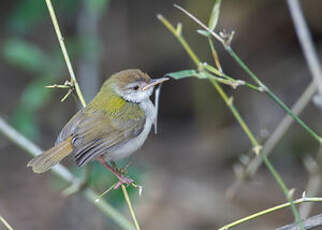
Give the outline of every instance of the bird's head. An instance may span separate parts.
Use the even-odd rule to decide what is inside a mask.
[[[110,86],[114,91],[114,92],[120,96],[124,99],[131,102],[139,103],[149,98],[151,95],[155,86],[163,82],[168,80],[168,78],[164,78],[152,79],[145,73],[138,69],[130,69],[128,70],[121,71],[111,76],[108,82]]]

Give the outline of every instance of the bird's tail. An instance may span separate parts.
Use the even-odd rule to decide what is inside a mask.
[[[72,141],[72,137],[70,137],[65,140],[48,150],[37,156],[30,161],[28,162],[27,167],[32,167],[33,172],[38,173],[43,173],[47,171],[52,167],[70,154],[71,154],[73,150]]]

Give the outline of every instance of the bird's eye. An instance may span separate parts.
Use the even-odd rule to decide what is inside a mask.
[[[133,87],[134,90],[138,90],[139,88],[139,86],[137,85]]]

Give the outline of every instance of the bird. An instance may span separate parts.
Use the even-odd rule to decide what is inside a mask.
[[[120,160],[129,156],[140,148],[147,138],[153,124],[156,124],[157,109],[155,105],[151,102],[150,97],[153,93],[153,89],[158,85],[170,79],[164,77],[156,79],[151,79],[149,75],[138,69],[127,69],[114,74],[105,81],[97,94],[87,106],[81,109],[68,121],[59,134],[54,146],[48,150],[37,156],[28,162],[27,166],[32,168],[33,172],[38,173],[44,173],[54,166],[66,157],[72,154],[75,161],[78,166],[83,166],[92,160],[97,160],[114,174],[119,180],[115,188],[123,184],[129,184],[134,183],[132,179],[123,175],[120,170],[113,166],[114,162]],[[108,163],[112,162],[112,166]]]

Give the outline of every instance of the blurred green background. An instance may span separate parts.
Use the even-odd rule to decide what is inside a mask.
[[[151,134],[143,148],[131,157],[132,164],[129,174],[144,186],[143,197],[138,197],[137,191],[131,191],[135,209],[142,229],[215,229],[228,222],[284,201],[284,196],[266,168],[262,167],[253,180],[246,186],[240,187],[234,199],[228,199],[226,195],[227,188],[234,182],[235,177],[233,168],[243,154],[247,155],[251,146],[247,138],[213,87],[207,81],[191,79],[168,81],[163,87],[160,100],[159,129],[158,135]],[[172,0],[154,1],[72,0],[64,1],[52,0],[76,74],[87,101],[95,95],[100,85],[109,75],[127,68],[140,68],[153,77],[159,77],[169,72],[195,68],[181,46],[155,17],[160,12],[173,23],[182,22],[184,35],[203,61],[212,62],[207,40],[195,32],[198,28],[192,21],[173,7],[174,3],[180,4],[206,23],[213,5],[214,0]],[[18,0],[0,1],[0,115],[26,136],[44,149],[52,146],[58,133],[65,123],[80,106],[75,97],[71,96],[64,103],[59,102],[66,92],[60,89],[45,89],[46,85],[65,82],[69,77],[48,12],[45,1]],[[232,45],[239,54],[268,86],[289,106],[297,100],[311,79],[305,60],[301,52],[286,2],[277,0],[224,0],[217,30],[237,31]],[[31,230],[44,229],[119,229],[80,195],[62,199],[61,192],[67,185],[49,173],[40,176],[34,174],[25,166],[31,157],[15,146],[6,137],[0,136],[0,213],[17,229]],[[289,186],[297,188],[295,195],[302,194],[309,175],[303,165],[304,156],[316,156],[318,145],[302,128],[295,124],[274,150],[270,158]],[[236,106],[258,138],[264,141],[284,116],[284,112],[267,97],[242,87],[235,90],[225,87],[227,93],[234,96]],[[304,13],[320,55],[322,33],[321,18],[322,2],[313,0],[302,1]],[[271,229],[292,222],[292,215],[288,209],[243,225],[238,229]],[[102,192],[116,180],[111,174],[97,163],[93,163],[90,185],[95,191]],[[249,78],[217,42],[216,46],[225,72],[240,79]],[[321,111],[311,103],[300,116],[321,135]],[[114,191],[104,197],[127,216],[128,211],[120,191]],[[62,162],[77,174],[83,173],[74,166],[71,158]],[[317,203],[313,211],[317,213],[322,210]]]

